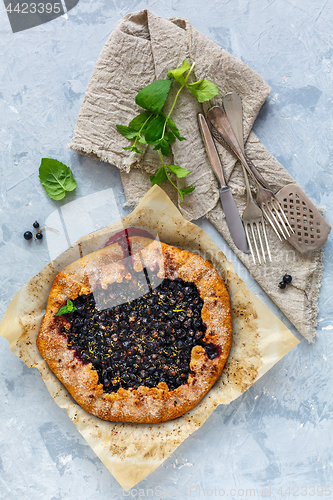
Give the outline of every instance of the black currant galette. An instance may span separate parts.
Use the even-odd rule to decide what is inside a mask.
[[[92,253],[71,264],[58,273],[51,287],[45,316],[37,338],[38,349],[54,373],[65,386],[78,404],[88,412],[106,420],[124,422],[157,423],[173,419],[180,416],[195,406],[209,390],[221,374],[229,354],[232,340],[232,322],[229,296],[223,281],[211,264],[197,255],[142,236],[133,236],[126,230],[122,237],[102,249]]]

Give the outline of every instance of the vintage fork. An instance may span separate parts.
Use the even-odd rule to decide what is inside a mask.
[[[257,188],[257,201],[264,214],[265,217],[270,224],[280,240],[286,239],[294,232],[289,223],[280,205],[273,192],[263,177],[256,170],[254,166],[248,163],[246,158],[239,145],[233,131],[226,114],[221,107],[215,106],[208,111],[208,116],[209,120],[225,141],[245,168],[255,184]]]
[[[256,263],[252,242],[255,248],[258,261],[261,265],[261,261],[259,247],[260,246],[263,262],[266,263],[265,252],[263,241],[264,239],[269,261],[272,261],[271,255],[269,247],[263,213],[259,206],[254,202],[249,182],[247,170],[241,162],[246,187],[247,197],[247,204],[242,216],[245,230],[249,246],[254,263]],[[243,133],[243,126],[242,105],[240,97],[235,93],[232,93],[224,95],[222,99],[223,106],[240,148],[245,157]],[[259,246],[257,241],[259,239]]]

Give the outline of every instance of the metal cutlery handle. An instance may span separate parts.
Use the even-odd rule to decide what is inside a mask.
[[[213,170],[220,183],[221,187],[227,185],[225,180],[221,162],[209,129],[208,125],[204,116],[200,112],[198,115],[198,120],[201,133],[208,157]]]
[[[245,154],[243,132],[243,112],[241,99],[237,93],[233,92],[227,94],[222,97],[222,104],[227,117],[239,146],[245,157]],[[249,204],[249,198],[252,197],[247,171],[241,162],[246,188],[247,198]]]
[[[268,183],[264,178],[259,172],[254,165],[251,160],[249,160],[245,154],[244,152],[244,155],[246,159],[248,165],[253,174],[256,178],[259,183],[261,183],[262,186],[269,190],[272,190],[271,186]]]
[[[246,237],[245,231],[236,205],[230,189],[226,184],[223,172],[222,164],[215,146],[214,141],[205,118],[200,112],[198,115],[198,121],[200,130],[207,154],[213,170],[219,181],[221,189],[220,190],[220,198],[231,237],[238,249],[245,253],[249,253],[250,252]]]
[[[232,150],[238,159],[244,166],[256,185],[260,183],[267,189],[271,189],[269,185],[266,181],[256,169],[252,163],[248,162],[246,158],[244,153],[239,145],[232,128],[230,124],[227,116],[223,109],[219,106],[215,106],[208,111],[208,117],[210,121],[228,145]]]

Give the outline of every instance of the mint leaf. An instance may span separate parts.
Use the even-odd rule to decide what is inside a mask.
[[[138,133],[137,130],[134,129],[126,126],[120,125],[116,125],[116,126],[118,130],[122,135],[128,139],[132,139],[136,137]]]
[[[147,126],[150,118],[154,116],[150,111],[145,111],[136,116],[129,124],[129,127],[131,127],[137,131],[144,131],[144,130]]]
[[[168,120],[168,124],[170,128],[170,129],[177,138],[177,139],[181,141],[186,140],[186,138],[180,136],[180,135],[179,131],[177,127],[171,119],[170,117]]]
[[[56,316],[60,316],[64,314],[71,313],[77,310],[73,303],[70,299],[67,299],[67,304],[59,309],[57,313],[56,312]]]
[[[166,100],[167,99],[171,84],[171,80],[158,80],[153,82],[141,90],[137,95],[135,99],[136,104],[143,108],[151,111],[158,114],[162,113],[162,110]]]
[[[143,154],[137,147],[133,145],[134,146],[124,147],[122,148],[125,150],[130,150],[137,153],[142,154]]]
[[[170,151],[169,147],[169,143],[164,139],[162,139],[154,148],[154,150],[161,150],[162,154],[165,156],[169,156]]]
[[[165,156],[169,156],[170,150],[169,145],[176,140],[175,136],[171,131],[167,131],[164,135],[162,139],[158,142],[154,148],[154,150],[161,150],[162,154]]]
[[[167,74],[168,78],[173,78],[179,83],[184,86],[185,82],[184,73],[189,70],[190,66],[187,60],[184,60],[181,67],[173,70],[170,70]]]
[[[162,115],[158,115],[150,122],[146,130],[145,135],[145,139],[148,144],[155,144],[162,139],[165,124],[166,118]]]
[[[200,103],[207,101],[214,97],[216,95],[220,93],[218,88],[213,82],[203,79],[196,82],[185,85],[194,95]]]
[[[136,146],[132,146],[131,150],[134,152],[139,153],[137,154],[142,154],[144,153],[140,151]]]
[[[184,194],[190,193],[194,191],[195,187],[196,186],[191,186],[183,189],[179,189],[178,191],[181,199],[181,203],[183,202],[184,198]]]
[[[73,191],[76,187],[76,182],[73,177],[71,169],[64,164],[54,159],[42,158],[40,167],[39,168],[39,178],[45,189],[49,197],[55,200],[60,200],[65,197],[66,192]]]
[[[167,131],[164,135],[164,139],[170,144],[174,142],[176,139],[175,135],[171,131]]]
[[[166,165],[169,170],[174,173],[177,177],[177,178],[181,178],[185,177],[190,173],[193,171],[189,171],[184,168],[177,165]]]
[[[161,142],[161,153],[165,156],[169,156],[170,152],[170,150],[169,143],[163,139]]]
[[[164,166],[163,166],[159,168],[155,175],[156,176],[151,176],[150,179],[152,185],[161,183],[162,182],[168,179],[166,171]]]
[[[144,137],[140,135],[138,137],[138,142],[142,143],[143,144],[147,144],[147,143]]]

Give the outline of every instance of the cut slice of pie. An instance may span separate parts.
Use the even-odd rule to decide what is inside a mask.
[[[221,374],[228,357],[232,340],[232,321],[229,295],[223,281],[211,263],[192,253],[126,230],[118,239],[113,237],[111,244],[76,261],[57,274],[51,287],[45,316],[37,338],[38,349],[50,368],[68,390],[78,404],[88,412],[106,420],[124,422],[157,423],[173,419],[180,416],[195,406],[209,390]],[[58,316],[58,312],[69,300],[73,302],[72,311]]]

